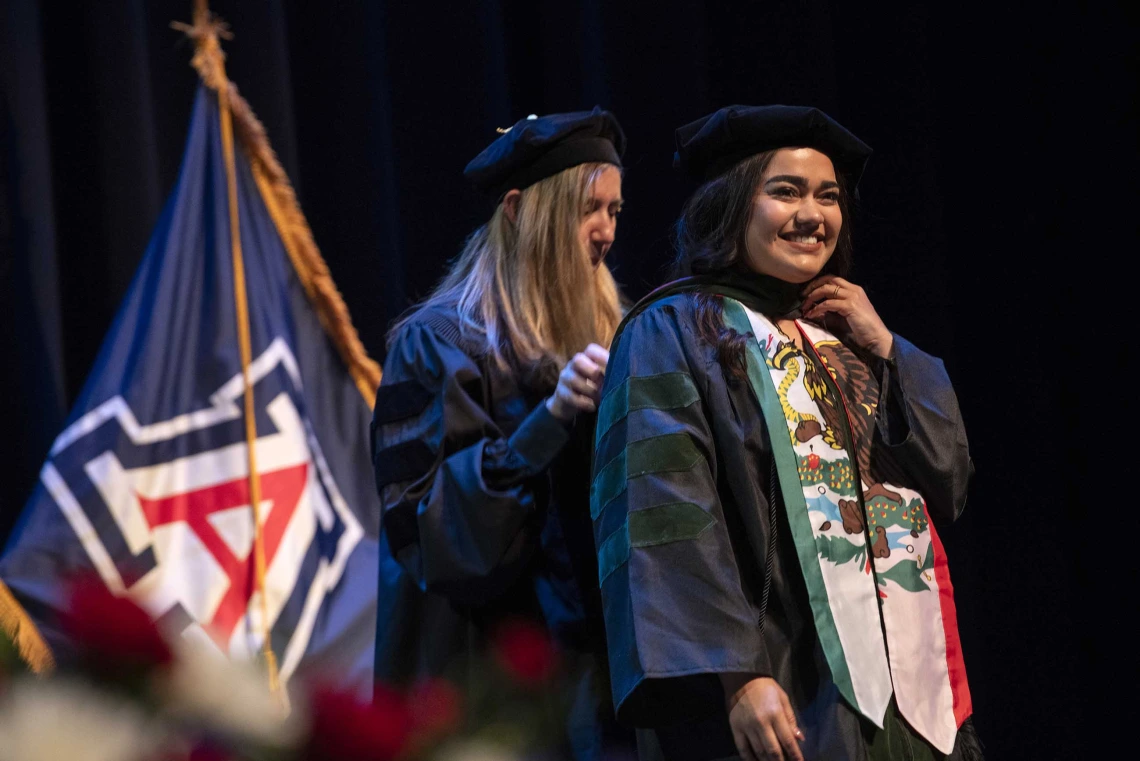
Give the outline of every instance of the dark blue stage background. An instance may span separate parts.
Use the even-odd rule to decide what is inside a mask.
[[[1095,563],[1116,532],[1131,536],[1131,503],[1113,495],[1112,474],[1129,472],[1131,425],[1115,398],[1128,393],[1105,374],[1118,372],[1107,311],[1131,298],[1120,265],[1135,249],[1135,124],[1124,112],[1136,100],[1136,29],[1121,12],[1071,11],[1069,4],[950,3],[902,10],[880,3],[824,2],[457,2],[217,0],[212,8],[232,24],[228,70],[267,128],[366,345],[380,359],[386,323],[426,291],[492,205],[462,183],[461,168],[502,127],[527,114],[603,106],[616,112],[629,135],[624,211],[611,264],[630,295],[639,296],[663,277],[670,223],[690,189],[671,174],[672,128],[724,104],[781,102],[822,106],[875,148],[855,222],[856,274],[889,326],[946,360],[959,391],[978,471],[966,517],[943,533],[951,558],[978,727],[991,759],[1079,758],[1091,737],[1121,729],[1092,707],[1093,643],[1107,639],[1121,605],[1095,608],[1086,588],[1114,583]],[[91,364],[176,176],[197,77],[188,64],[192,48],[167,23],[190,18],[190,0],[4,1],[0,6],[0,409],[0,539],[8,532]]]

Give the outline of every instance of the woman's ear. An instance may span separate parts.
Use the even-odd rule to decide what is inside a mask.
[[[517,224],[517,220],[519,200],[522,192],[518,189],[512,189],[507,192],[502,200],[505,213],[512,224]]]

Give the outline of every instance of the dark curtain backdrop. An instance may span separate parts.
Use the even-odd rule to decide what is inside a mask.
[[[781,102],[821,106],[875,147],[855,224],[856,274],[889,326],[947,362],[959,392],[978,470],[966,516],[943,533],[949,548],[979,729],[993,759],[1069,757],[1105,726],[1087,688],[1095,630],[1109,622],[1087,618],[1086,586],[1102,576],[1094,565],[1107,535],[1127,529],[1131,506],[1099,493],[1107,462],[1127,472],[1126,426],[1113,400],[1130,393],[1108,381],[1121,354],[1090,355],[1106,336],[1107,310],[1130,299],[1120,267],[1135,248],[1135,124],[1125,112],[1136,96],[1135,27],[1114,11],[1074,11],[1074,4],[944,4],[901,9],[890,4],[838,2],[521,2],[294,2],[290,0],[216,0],[212,8],[230,22],[236,36],[227,46],[229,72],[267,127],[367,347],[381,358],[387,322],[428,291],[469,231],[490,215],[491,203],[463,185],[461,169],[504,126],[527,114],[605,106],[616,112],[629,135],[624,211],[611,261],[618,279],[635,298],[662,279],[672,220],[690,189],[671,174],[672,129],[721,105]],[[196,77],[188,65],[192,47],[167,25],[190,17],[190,0],[4,1],[0,6],[0,304],[0,418],[3,422],[0,539],[11,528],[97,351],[177,173]]]

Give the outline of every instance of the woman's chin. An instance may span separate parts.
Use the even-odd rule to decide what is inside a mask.
[[[821,268],[810,266],[806,267],[800,266],[783,266],[785,267],[775,268],[775,271],[762,274],[769,274],[774,277],[785,282],[796,284],[805,284],[819,275]]]
[[[820,270],[817,269],[809,271],[796,271],[793,275],[783,278],[786,282],[798,284],[805,284],[807,283],[819,275]]]
[[[749,268],[759,274],[770,276],[789,283],[800,284],[806,284],[819,275],[830,256],[811,256],[780,257],[777,261],[770,260],[759,262],[750,260],[746,262]]]
[[[785,280],[799,284],[805,284],[819,276],[830,257],[831,256],[815,256],[798,258],[787,265]]]

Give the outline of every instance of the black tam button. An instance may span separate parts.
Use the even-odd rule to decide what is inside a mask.
[[[499,196],[512,189],[523,189],[545,178],[579,164],[598,162],[610,163],[620,167],[625,147],[625,136],[614,115],[595,106],[592,111],[554,114],[538,117],[532,115],[517,122],[469,163],[464,172],[465,177],[480,190]]]
[[[675,130],[676,149],[673,167],[700,181],[710,180],[748,157],[770,150],[788,147],[809,147],[821,151],[831,159],[838,173],[844,176],[849,191],[854,191],[872,151],[866,144],[825,113],[813,107],[779,105],[759,106],[727,106]]]

